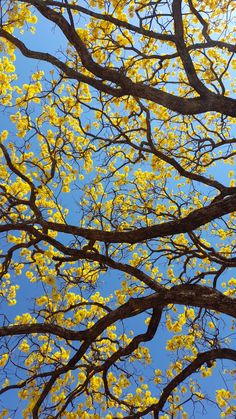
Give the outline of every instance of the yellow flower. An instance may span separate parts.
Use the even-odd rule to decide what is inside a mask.
[[[0,360],[0,365],[1,367],[5,366],[8,360],[9,356],[9,354],[7,353],[3,354],[2,353]]]

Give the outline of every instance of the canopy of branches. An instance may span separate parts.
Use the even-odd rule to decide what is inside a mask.
[[[236,359],[234,345],[236,241],[236,187],[234,178],[236,91],[235,0],[87,0],[6,0],[2,2],[0,35],[1,59],[0,100],[2,115],[0,138],[0,151],[1,323],[0,328],[1,418],[77,418],[81,419],[142,418],[169,419],[208,416],[211,411],[217,417],[236,417],[233,402],[233,363]]]

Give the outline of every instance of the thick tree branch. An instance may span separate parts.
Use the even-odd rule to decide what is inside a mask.
[[[75,331],[64,328],[55,324],[45,323],[35,323],[33,324],[27,324],[7,326],[0,327],[0,337],[9,336],[27,335],[35,333],[45,334],[46,333],[51,334],[57,336],[66,340],[79,341],[83,340],[85,331]]]
[[[181,58],[181,60],[190,84],[196,91],[200,95],[206,96],[210,94],[210,92],[199,79],[188,51],[184,37],[184,29],[181,6],[182,6],[182,0],[173,0],[172,6],[174,22],[175,30],[175,41],[178,53]]]
[[[213,361],[217,359],[226,359],[236,361],[236,351],[231,349],[225,348],[220,348],[201,353],[199,353],[194,361],[192,362],[177,375],[164,389],[158,403],[154,404],[150,406],[146,409],[142,411],[136,413],[132,415],[125,416],[126,419],[138,419],[151,412],[155,413],[154,414],[154,418],[158,418],[158,412],[161,412],[168,398],[171,394],[174,389],[187,378],[198,371],[201,366],[208,361]]]
[[[56,325],[46,324],[14,325],[0,328],[0,336],[9,336],[36,333],[50,333],[68,340],[88,340],[92,342],[98,336],[103,333],[106,328],[118,321],[126,319],[137,315],[149,309],[155,309],[159,307],[163,307],[169,304],[177,304],[204,308],[220,312],[236,318],[236,301],[231,298],[224,295],[217,290],[200,285],[181,285],[175,286],[170,289],[165,289],[145,297],[135,298],[131,298],[125,303],[116,309],[107,314],[99,320],[89,329],[82,331],[72,331]]]
[[[181,219],[147,227],[141,228],[126,232],[111,231],[104,231],[96,229],[88,229],[67,224],[52,222],[40,219],[34,221],[47,229],[86,238],[86,239],[109,243],[128,243],[132,244],[155,238],[190,232],[198,228],[207,224],[215,219],[234,212],[236,211],[236,193],[230,196],[214,202],[209,205],[193,211],[187,216]],[[5,224],[0,226],[0,232],[16,231],[26,231],[43,240],[53,243],[53,239],[26,223],[20,223],[16,224]],[[71,249],[71,252],[66,254],[76,255]],[[82,254],[86,257],[89,255],[85,252]]]
[[[92,239],[98,241],[103,241],[109,243],[128,243],[132,244],[155,238],[189,232],[194,230],[218,218],[236,211],[236,194],[215,202],[209,205],[193,211],[187,216],[181,219],[160,224],[133,230],[134,231],[122,232],[111,232],[94,229],[87,229],[74,226],[44,221],[43,223],[48,228],[55,231],[81,236],[87,239]],[[0,231],[5,231],[4,229],[8,230],[8,226],[1,226]],[[22,225],[18,227],[22,230]],[[9,226],[9,230],[13,228]]]
[[[236,100],[226,97],[217,95],[211,92],[207,97],[186,98],[180,97],[174,95],[147,85],[143,83],[136,83],[125,77],[118,71],[95,64],[91,60],[86,52],[83,63],[90,72],[105,81],[109,81],[120,86],[115,88],[104,83],[100,80],[95,79],[92,77],[86,76],[71,68],[50,54],[28,49],[25,44],[3,29],[0,29],[0,36],[6,39],[14,45],[27,57],[48,62],[60,69],[69,78],[86,83],[98,90],[116,97],[128,96],[129,95],[149,100],[154,103],[161,105],[175,112],[185,115],[191,115],[203,113],[210,111],[216,111],[232,117],[236,116]],[[66,30],[66,34],[71,32],[70,25],[65,21],[67,26]],[[85,53],[82,47],[81,48],[81,54]],[[50,8],[47,13],[50,15]]]

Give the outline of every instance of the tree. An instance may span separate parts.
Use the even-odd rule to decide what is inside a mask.
[[[236,313],[234,296],[236,279],[232,276],[236,263],[235,216],[236,212],[236,189],[233,170],[236,142],[233,125],[236,115],[235,86],[233,72],[236,68],[234,21],[235,2],[231,0],[158,0],[154,2],[147,0],[91,0],[87,2],[47,0],[5,0],[1,10],[1,102],[5,126],[1,133],[1,287],[2,312],[0,329],[1,343],[2,417],[49,418],[187,418],[189,413],[198,416],[214,406],[218,415],[233,417],[231,369],[236,353],[232,346]],[[224,378],[217,390],[206,391],[204,378],[221,370]],[[14,394],[23,402],[9,408],[9,395]],[[19,75],[18,64],[24,55],[25,74]],[[46,30],[51,38],[47,46],[40,41]],[[31,48],[34,32],[37,48]]]

